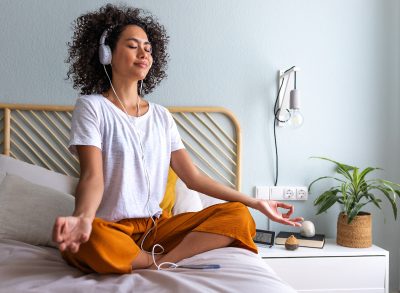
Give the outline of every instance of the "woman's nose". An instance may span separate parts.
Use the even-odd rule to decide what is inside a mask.
[[[138,52],[137,50],[138,54],[137,52],[138,57],[143,59],[146,55],[146,52],[144,48],[140,46],[138,46]]]

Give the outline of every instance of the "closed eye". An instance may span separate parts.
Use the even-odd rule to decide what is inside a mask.
[[[151,47],[149,48],[145,48],[145,51],[149,53],[152,53],[152,48]],[[136,49],[139,47],[135,46],[130,46],[129,45],[127,46],[132,49]]]

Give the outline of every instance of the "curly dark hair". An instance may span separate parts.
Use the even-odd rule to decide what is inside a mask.
[[[110,47],[112,51],[115,47],[121,33],[127,25],[136,25],[140,27],[145,31],[152,46],[152,51],[153,63],[146,77],[143,81],[142,92],[143,95],[151,93],[154,88],[166,77],[167,61],[169,57],[167,50],[167,46],[169,38],[163,25],[159,24],[156,18],[148,12],[142,9],[129,7],[122,5],[117,6],[112,4],[107,4],[96,11],[87,13],[80,16],[73,22],[74,30],[74,34],[71,42],[67,42],[69,55],[65,62],[70,64],[66,79],[72,79],[73,83],[73,88],[79,90],[82,95],[101,93],[109,89],[110,85],[102,65],[99,60],[99,41],[102,34],[106,29],[111,29],[108,34],[106,42]],[[112,74],[110,66],[107,66],[107,71],[111,77]]]

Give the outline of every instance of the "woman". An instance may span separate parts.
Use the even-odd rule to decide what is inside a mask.
[[[277,202],[254,199],[216,182],[197,170],[183,145],[171,114],[164,107],[144,100],[143,95],[150,93],[165,76],[167,56],[166,47],[168,40],[164,27],[157,23],[151,15],[145,14],[142,10],[109,4],[96,11],[82,15],[76,20],[73,41],[69,45],[69,57],[67,61],[71,65],[67,76],[72,77],[75,88],[80,90],[83,96],[78,99],[73,114],[69,149],[79,157],[81,173],[77,188],[75,209],[72,216],[59,217],[55,222],[53,236],[65,260],[85,272],[112,273],[129,273],[138,268],[160,269],[160,263],[171,264],[205,251],[226,246],[234,246],[258,252],[252,238],[255,233],[255,225],[247,207],[255,208],[276,222],[300,227],[301,218],[289,219],[293,211],[293,206]],[[229,202],[215,205],[197,213],[186,213],[171,217],[164,215],[159,206],[165,190],[169,165],[189,188]],[[289,209],[284,215],[279,212],[278,207]],[[158,245],[163,249],[157,254],[153,253]],[[99,42],[101,52],[99,57]]]

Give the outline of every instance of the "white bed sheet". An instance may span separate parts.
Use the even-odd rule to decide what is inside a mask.
[[[212,250],[181,261],[179,264],[217,263],[221,265],[221,269],[213,270],[199,270],[177,269],[167,271],[137,270],[134,274],[113,275],[84,274],[74,268],[67,265],[61,257],[57,249],[41,246],[35,246],[18,241],[2,239],[0,243],[0,292],[112,292],[203,292],[250,292],[289,293],[295,291],[285,284],[259,256],[249,251],[243,249],[230,247]]]

